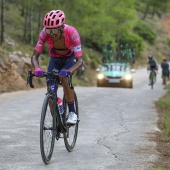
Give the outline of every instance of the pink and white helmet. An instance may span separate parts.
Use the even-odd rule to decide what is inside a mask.
[[[64,23],[65,25],[65,21],[66,21],[64,12],[60,10],[53,10],[49,12],[45,15],[44,19],[43,24],[45,28],[57,28],[63,25]]]

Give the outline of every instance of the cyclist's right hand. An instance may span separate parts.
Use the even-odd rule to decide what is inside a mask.
[[[40,68],[36,68],[34,71],[35,76],[38,77],[43,77],[44,73],[44,71]]]

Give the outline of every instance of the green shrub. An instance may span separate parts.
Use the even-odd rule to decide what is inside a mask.
[[[4,59],[8,57],[8,53],[9,47],[6,43],[3,43],[0,47],[0,58],[3,58]]]
[[[170,46],[170,39],[168,38],[167,38],[165,43],[169,46]]]
[[[152,28],[151,27],[151,26],[141,21],[138,21],[135,27],[134,26],[134,31],[141,37],[145,40],[149,42],[150,44],[154,44],[156,39],[156,34]]]
[[[93,58],[92,58],[91,62],[91,66],[94,70],[95,69],[99,66],[98,65],[97,61]]]
[[[85,37],[82,37],[83,41],[82,41],[85,46],[91,48],[93,47],[92,42],[91,40]]]
[[[89,61],[89,56],[86,52],[84,55],[83,53],[83,60],[87,65]]]
[[[93,60],[95,60],[99,65],[101,62],[101,57],[97,55],[93,54],[90,55]]]

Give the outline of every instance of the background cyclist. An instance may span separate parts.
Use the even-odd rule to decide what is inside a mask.
[[[166,58],[164,55],[162,58],[161,69],[162,67],[162,80],[163,80],[162,84],[166,84],[167,77],[168,79],[169,77],[169,63],[168,63]]]
[[[131,52],[132,58],[132,62],[131,63],[132,69],[134,69],[134,65],[136,60],[136,53],[134,48],[133,47]]]
[[[151,70],[149,71],[154,70],[155,74],[155,78],[156,76],[156,72],[158,69],[158,67],[156,59],[154,59],[152,55],[149,55],[148,57],[147,66],[147,70]],[[150,71],[149,80],[149,85],[151,85],[151,73]]]
[[[47,42],[49,50],[50,59],[47,70],[49,72],[59,73],[59,77],[63,85],[63,89],[65,94],[67,103],[69,108],[69,117],[67,121],[67,123],[75,124],[77,121],[77,116],[75,111],[74,102],[74,93],[73,89],[70,89],[68,82],[68,77],[67,79],[68,72],[72,73],[80,68],[83,64],[82,53],[80,37],[78,31],[73,27],[66,24],[65,23],[66,21],[64,12],[60,10],[52,10],[47,13],[44,17],[43,24],[44,28],[41,31],[38,38],[38,41],[34,49],[34,51],[31,60],[32,64],[34,68],[34,74],[38,77],[42,77],[44,72],[41,68],[40,68],[38,59],[43,49],[45,42]],[[47,88],[49,88],[49,80],[47,77]]]

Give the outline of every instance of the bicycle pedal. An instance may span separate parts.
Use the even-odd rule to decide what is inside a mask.
[[[66,126],[73,126],[77,124],[71,123],[66,123]]]

